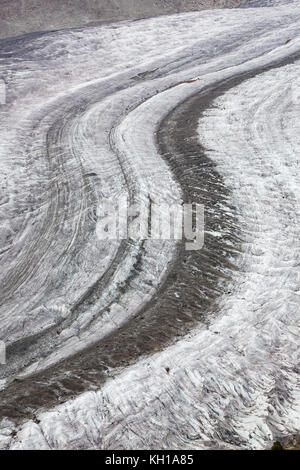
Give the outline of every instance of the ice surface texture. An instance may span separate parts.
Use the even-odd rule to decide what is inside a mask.
[[[86,25],[131,19],[132,20],[154,16],[207,9],[244,7],[253,6],[268,6],[280,3],[288,3],[292,0],[72,0],[72,2],[65,0],[0,0],[0,37],[14,36],[30,32],[56,30],[64,28],[80,27]]]
[[[300,10],[296,3],[284,7],[196,12],[132,22],[33,35],[1,41],[0,77],[7,83],[7,103],[0,108],[1,224],[1,297],[0,302],[1,338],[8,346],[7,366],[1,366],[1,448],[264,448],[274,437],[299,431],[299,402],[297,346],[299,298],[299,196],[298,122],[299,108]],[[97,204],[104,199],[125,194],[135,201],[147,194],[162,201],[179,201],[195,197],[207,206],[206,246],[200,254],[187,256],[175,241],[100,243],[95,234]]]

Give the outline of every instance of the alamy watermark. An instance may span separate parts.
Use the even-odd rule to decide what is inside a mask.
[[[3,79],[0,78],[0,105],[2,105],[6,104],[6,85]]]
[[[0,365],[2,365],[6,364],[6,346],[4,342],[2,341],[0,341]]]
[[[196,203],[172,204],[154,202],[148,197],[138,202],[130,203],[127,197],[122,197],[116,201],[107,200],[98,206],[97,213],[97,224],[96,231],[98,239],[103,240],[129,239],[134,240],[144,240],[148,239],[157,240],[186,240],[185,247],[187,251],[196,250],[200,250],[204,244],[204,206]]]
[[[300,106],[300,88],[299,83],[292,83],[290,89],[289,88],[291,103],[294,106]]]

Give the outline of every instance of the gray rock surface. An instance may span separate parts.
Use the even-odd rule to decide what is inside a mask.
[[[247,0],[75,0],[71,1],[67,0],[0,0],[0,37],[15,36],[30,32],[54,30],[75,27],[97,23],[157,16],[158,15],[205,9],[222,8],[229,8],[246,5]]]

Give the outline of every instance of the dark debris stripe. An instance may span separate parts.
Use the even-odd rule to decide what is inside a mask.
[[[188,333],[199,323],[208,323],[211,314],[216,313],[216,302],[220,294],[225,292],[232,272],[235,268],[234,259],[240,250],[241,235],[235,216],[228,215],[226,208],[230,208],[234,214],[234,207],[229,207],[230,188],[226,188],[222,179],[209,157],[209,152],[198,143],[197,132],[198,121],[204,111],[212,106],[215,99],[244,81],[273,68],[284,66],[300,59],[300,53],[295,53],[287,58],[242,74],[218,83],[189,98],[176,108],[162,121],[158,135],[158,145],[162,156],[166,159],[183,190],[186,202],[192,201],[206,204],[206,231],[220,231],[224,235],[220,238],[206,236],[204,248],[198,252],[185,252],[183,244],[173,265],[160,289],[147,307],[116,330],[102,340],[70,358],[66,359],[44,371],[21,379],[16,379],[0,392],[0,418],[6,417],[18,423],[30,418],[37,422],[36,414],[43,409],[47,409],[73,398],[85,391],[98,390],[108,378],[116,374],[118,369],[126,367],[139,359],[141,355],[149,355],[162,350],[172,343],[174,339]],[[166,364],[170,369],[172,364]]]

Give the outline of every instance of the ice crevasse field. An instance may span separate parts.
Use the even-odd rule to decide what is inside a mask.
[[[6,344],[6,363],[0,365],[0,449],[268,449],[273,441],[299,434],[300,422],[299,356],[300,268],[299,228],[300,224],[300,126],[300,5],[298,1],[248,1],[238,8],[205,10],[34,33],[0,39],[0,78],[7,94],[0,106],[0,340]],[[99,240],[96,233],[98,204],[108,198],[117,199],[125,195],[132,201],[143,199],[146,193],[152,201],[179,203],[192,200],[205,205],[205,246],[198,252],[186,252],[179,240]]]

